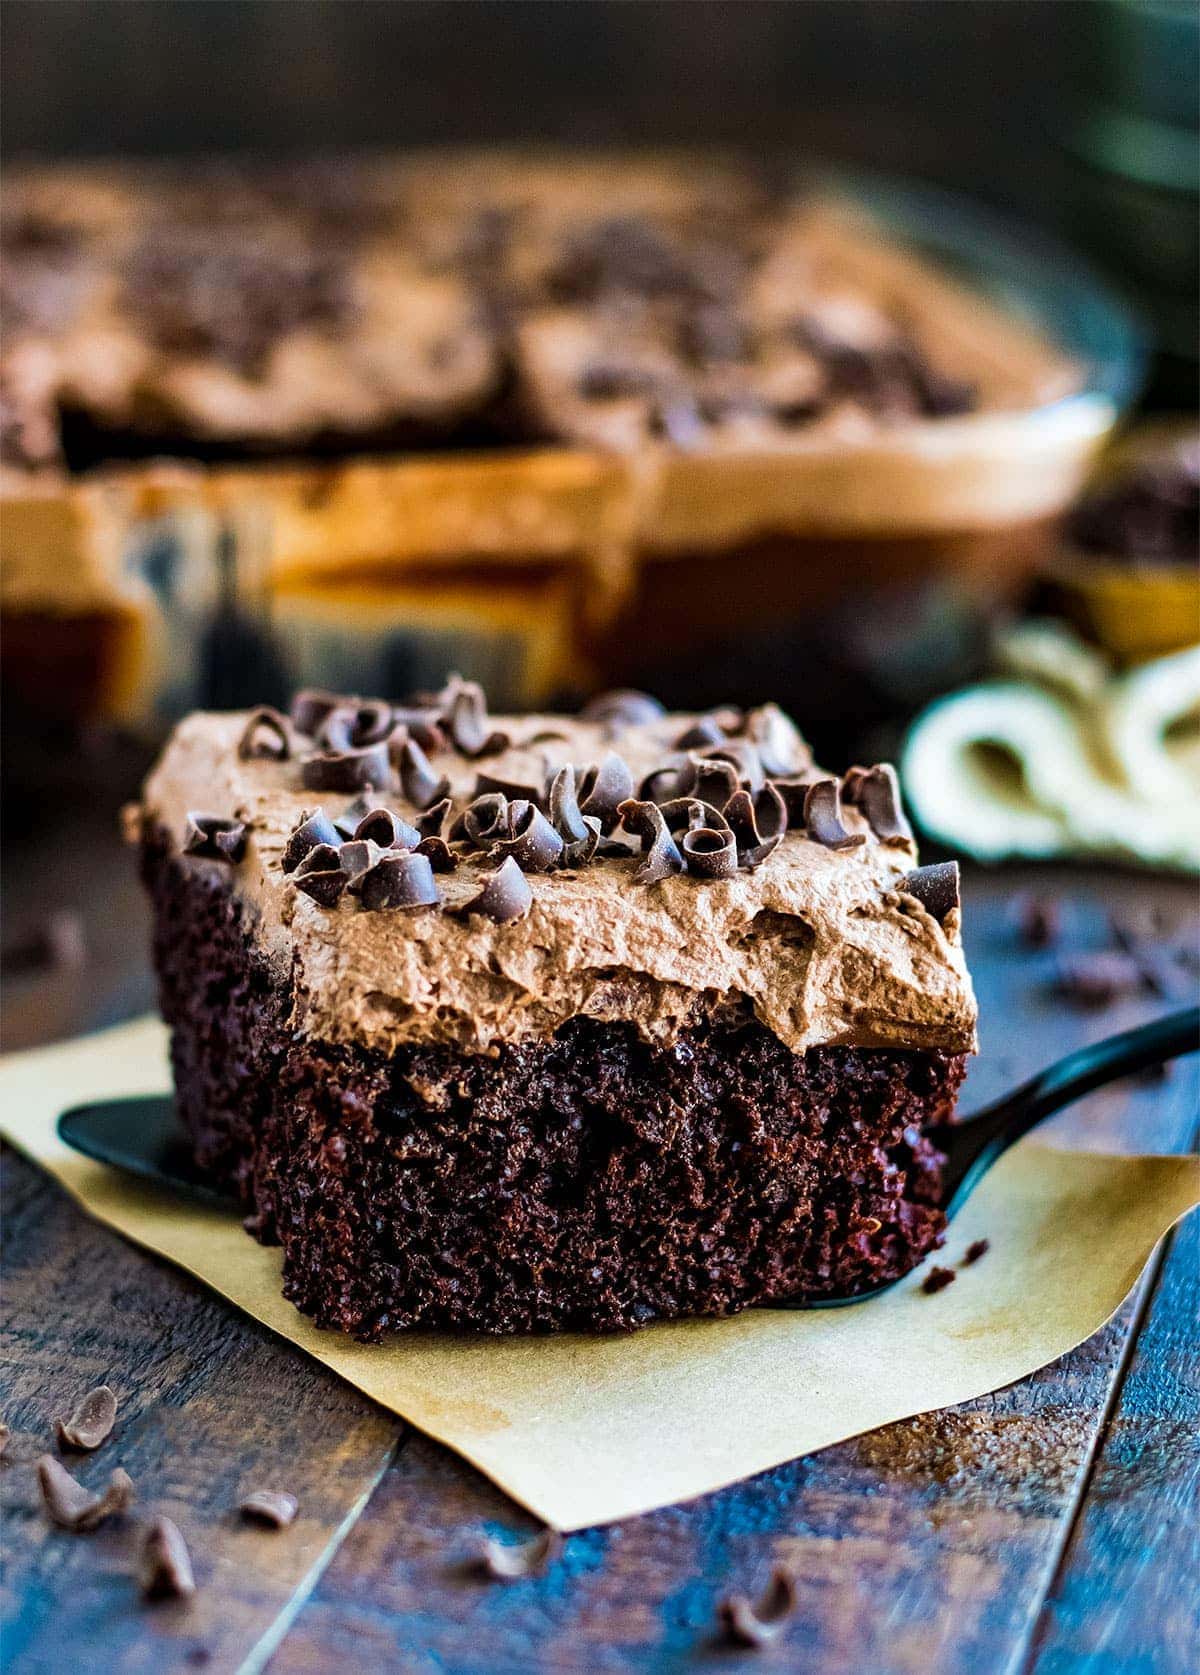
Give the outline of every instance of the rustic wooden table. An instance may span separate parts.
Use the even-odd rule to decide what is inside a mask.
[[[532,1522],[478,1474],[183,1276],[91,1223],[37,1171],[9,1154],[4,1170],[7,1462],[1,1474],[9,1570],[3,1594],[3,1654],[9,1675],[73,1671],[267,1670],[273,1675],[344,1669],[461,1675],[743,1669],[753,1665],[819,1672],[1181,1671],[1195,1667],[1198,1486],[1197,1217],[1169,1240],[1116,1317],[1086,1344],[1037,1375],[984,1399],[887,1428],[687,1505],[573,1536],[546,1576],[505,1586],[470,1574],[462,1555],[481,1532],[522,1534]],[[1072,1047],[1194,998],[1195,967],[1164,958],[1157,988],[1092,1011],[1074,1009],[1051,992],[1062,952],[1111,946],[1111,916],[1183,922],[1195,905],[1188,885],[1066,870],[968,876],[967,943],[981,999],[983,1048],[965,1094],[968,1111]],[[53,845],[18,846],[7,856],[9,924],[18,929],[24,907],[75,896],[87,922],[90,960],[80,969],[27,975],[8,984],[5,1045],[11,1049],[115,1020],[148,1004],[143,910],[125,864],[99,834],[78,885]],[[171,1514],[191,1543],[200,1589],[189,1604],[142,1605],[130,1574],[130,1532],[113,1524],[83,1538],[46,1524],[31,1465],[72,1396],[104,1380],[121,1395],[119,1444],[79,1468],[88,1480],[120,1459],[136,1481],[141,1507]],[[1055,1139],[1087,1147],[1169,1151],[1194,1141],[1200,1066],[1193,1057],[1162,1079],[1114,1086],[1053,1121]],[[799,1609],[784,1641],[762,1655],[728,1648],[716,1638],[715,1601],[729,1588],[755,1588],[779,1559],[799,1576]],[[241,1526],[228,1511],[249,1485],[288,1486],[301,1500],[299,1520],[282,1535]],[[1013,931],[1010,901],[1029,885],[1064,904],[1059,947],[1032,953]]]

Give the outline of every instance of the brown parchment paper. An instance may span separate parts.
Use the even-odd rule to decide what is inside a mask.
[[[939,1263],[954,1264],[977,1237],[991,1240],[991,1252],[933,1297],[921,1292],[921,1270],[881,1298],[836,1311],[755,1310],[734,1318],[651,1327],[631,1336],[498,1340],[423,1333],[368,1347],[314,1328],[280,1296],[280,1254],[249,1239],[235,1214],[198,1207],[134,1183],[75,1154],[56,1138],[55,1118],[72,1103],[169,1088],[165,1029],[148,1018],[63,1045],[0,1059],[0,1133],[51,1173],[95,1218],[185,1269],[381,1403],[462,1454],[535,1514],[564,1531],[622,1518],[694,1496],[891,1421],[979,1396],[1032,1372],[1094,1333],[1128,1294],[1158,1240],[1200,1197],[1200,1170],[1195,1159],[1069,1153],[1022,1142],[993,1169],[953,1224]]]

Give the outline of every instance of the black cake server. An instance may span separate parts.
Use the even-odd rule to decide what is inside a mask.
[[[948,1158],[943,1169],[943,1206],[948,1218],[955,1214],[990,1167],[1012,1145],[1043,1120],[1084,1095],[1121,1078],[1153,1067],[1200,1048],[1200,1007],[1192,1007],[1077,1050],[965,1121],[928,1130],[928,1138]],[[58,1117],[58,1135],[68,1146],[92,1159],[195,1200],[231,1210],[234,1200],[211,1183],[196,1165],[169,1095],[107,1100],[73,1107]],[[898,1282],[890,1279],[873,1288],[847,1295],[803,1300],[790,1307],[840,1307],[878,1294]]]

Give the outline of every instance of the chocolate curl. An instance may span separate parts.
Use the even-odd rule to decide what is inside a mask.
[[[727,829],[727,824],[723,815],[717,808],[696,797],[687,796],[674,799],[666,803],[658,805],[668,829],[673,835],[682,830],[695,830],[705,826],[715,829]]]
[[[387,787],[391,778],[386,744],[380,742],[361,748],[307,756],[301,762],[301,780],[306,789],[326,791],[354,791],[370,788],[377,789]]]
[[[187,1598],[194,1594],[196,1586],[190,1556],[182,1534],[172,1520],[160,1515],[145,1533],[138,1565],[139,1585],[146,1598]]]
[[[740,788],[724,807],[723,814],[735,837],[739,864],[751,871],[760,865],[781,842],[786,831],[788,818],[784,800],[776,789],[769,783],[755,795]]]
[[[563,839],[533,802],[520,798],[508,805],[509,836],[494,845],[492,853],[510,856],[524,872],[548,872],[558,865],[564,849]]]
[[[903,812],[898,780],[895,769],[889,764],[879,764],[869,769],[859,767],[851,768],[843,779],[843,797],[845,802],[861,808],[876,838],[885,843],[912,842],[912,830]]]
[[[324,809],[320,808],[303,815],[301,821],[293,831],[282,856],[282,870],[286,873],[294,872],[308,853],[318,846],[340,847],[342,838],[334,824],[325,813]]]
[[[403,706],[392,706],[392,720],[395,731],[406,733],[423,751],[434,752],[445,750],[448,742],[444,732],[439,724],[437,710]],[[400,747],[397,743],[397,753]]]
[[[773,778],[770,782],[783,800],[787,813],[788,830],[803,829],[805,824],[805,805],[808,792],[814,781],[802,775]]]
[[[77,1532],[93,1531],[109,1517],[126,1511],[134,1498],[133,1483],[125,1471],[118,1467],[111,1473],[108,1485],[102,1495],[87,1489],[76,1480],[54,1456],[45,1453],[37,1459],[36,1468],[43,1504],[49,1517],[62,1527]]]
[[[755,1602],[740,1594],[728,1595],[718,1603],[718,1615],[727,1639],[746,1647],[763,1648],[778,1640],[797,1611],[798,1599],[795,1577],[783,1565],[776,1565],[764,1593]]]
[[[489,793],[472,801],[453,824],[449,834],[451,840],[466,841],[476,848],[485,849],[509,836],[507,798],[501,793]]]
[[[398,765],[402,792],[405,799],[419,809],[424,809],[446,798],[450,789],[449,779],[436,773],[419,743],[412,737],[407,737],[401,746]]]
[[[365,814],[354,831],[354,839],[374,841],[383,850],[394,849],[415,850],[421,840],[421,833],[387,808],[380,807]]]
[[[866,842],[865,833],[852,833],[843,825],[839,783],[833,779],[825,779],[816,782],[809,787],[805,797],[804,816],[807,836],[825,847],[836,850],[858,847]]]
[[[611,833],[619,821],[619,805],[635,795],[632,777],[627,763],[617,753],[607,752],[598,765],[588,766],[580,780],[578,803],[581,815],[591,815],[597,819],[604,834]]]
[[[348,881],[348,887],[352,893],[357,893],[358,884],[362,877],[385,853],[378,844],[369,840],[355,840],[343,845],[339,853],[340,866]]]
[[[410,911],[438,906],[441,902],[429,857],[423,854],[389,850],[377,859],[358,879],[355,887],[365,910],[396,909]]]
[[[811,752],[793,722],[777,704],[769,703],[748,711],[743,724],[746,737],[755,748],[763,770],[768,777],[796,775],[811,765]]]
[[[765,781],[763,766],[756,747],[748,742],[732,740],[709,752],[706,762],[727,763],[733,767],[738,784],[755,793],[761,789]]]
[[[944,923],[950,912],[961,907],[960,874],[958,863],[953,861],[925,866],[909,872],[898,881],[897,887],[912,896],[940,923]]]
[[[444,719],[452,742],[460,753],[471,758],[498,753],[506,749],[510,742],[509,736],[501,731],[489,731],[486,701],[482,688],[475,682],[460,682],[452,691],[448,714]]]
[[[643,778],[637,792],[637,799],[653,801],[661,806],[665,802],[684,796],[695,783],[695,762],[687,757],[678,757],[653,770]]]
[[[287,720],[279,711],[269,706],[261,706],[251,713],[238,743],[237,754],[240,760],[266,759],[282,761],[291,758],[291,737]]]
[[[189,811],[186,817],[186,824],[182,847],[184,854],[233,863],[240,861],[244,855],[247,828],[244,822],[226,817]]]
[[[378,700],[359,704],[341,704],[327,714],[318,726],[315,739],[326,751],[343,752],[386,741],[392,730],[391,706]]]
[[[620,805],[620,815],[624,826],[642,840],[643,860],[633,876],[633,882],[646,885],[656,883],[667,877],[684,871],[685,864],[660,808],[651,801],[630,799]]]
[[[366,815],[385,806],[383,796],[372,790],[367,790],[355,798],[333,821],[336,830],[345,841],[354,838],[358,826]]]
[[[294,885],[322,906],[328,908],[335,907],[348,883],[348,875],[342,868],[340,847],[322,843],[309,850],[293,872]]]
[[[441,837],[445,819],[452,805],[448,795],[421,811],[414,823],[421,838]]]
[[[456,870],[459,860],[442,836],[432,835],[421,839],[414,853],[427,857],[434,873],[447,873]]]
[[[686,787],[686,794],[693,796],[717,808],[723,808],[739,787],[740,777],[735,766],[728,759],[694,758],[692,764],[694,771],[690,783]]]
[[[344,696],[322,689],[303,689],[293,697],[290,708],[291,723],[299,733],[314,737],[323,720],[335,709],[346,704],[348,700]]]
[[[532,904],[533,896],[525,877],[514,859],[509,855],[488,878],[480,892],[456,910],[461,915],[480,914],[499,924],[513,923],[525,916]]]
[[[511,801],[529,801],[545,811],[547,800],[544,784],[534,784],[480,772],[476,777],[473,795],[477,797],[491,793],[501,793]]]
[[[563,867],[574,867],[588,864],[596,851],[601,833],[600,821],[594,816],[583,817],[577,801],[574,767],[568,764],[561,767],[555,775],[549,793],[550,816],[553,824],[564,842],[562,861]]]
[[[711,747],[721,745],[727,736],[719,723],[711,714],[698,717],[675,741],[674,748],[683,751],[698,750],[705,753]]]
[[[711,879],[726,879],[735,875],[738,865],[737,849],[733,832],[727,828],[698,827],[685,833],[682,839],[682,851],[689,873],[696,877]]]
[[[662,718],[667,713],[661,702],[649,694],[633,689],[614,689],[595,697],[586,704],[581,712],[582,719],[603,725],[610,734],[635,726],[647,724]]]

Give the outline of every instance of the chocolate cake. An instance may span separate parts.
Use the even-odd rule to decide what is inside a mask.
[[[164,1015],[170,1026],[178,1108],[201,1163],[242,1198],[251,1232],[282,1245],[285,1295],[318,1323],[373,1341],[392,1329],[607,1330],[850,1291],[905,1272],[941,1241],[940,1159],[927,1131],[950,1117],[976,1029],[953,867],[920,868],[890,767],[855,767],[839,780],[819,770],[795,727],[777,707],[670,715],[644,693],[609,693],[576,718],[489,716],[480,688],[457,679],[404,705],[301,692],[289,713],[193,714],[174,731],[131,823],[156,916],[155,953]]]

